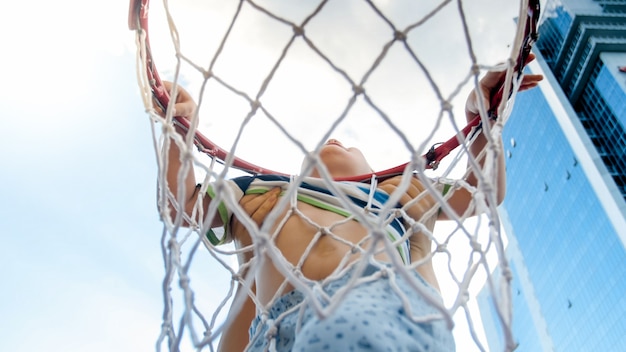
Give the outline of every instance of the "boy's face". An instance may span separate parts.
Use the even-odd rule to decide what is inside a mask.
[[[359,149],[355,148],[346,148],[338,141],[334,139],[330,139],[322,148],[320,151],[320,158],[333,178],[349,177],[354,176],[371,173],[372,169]],[[310,177],[321,177],[317,169],[313,169]]]

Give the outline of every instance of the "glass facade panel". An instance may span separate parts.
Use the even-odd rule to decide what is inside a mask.
[[[626,306],[623,301],[626,290],[626,253],[594,190],[542,93],[538,89],[518,95],[514,111],[506,125],[503,136],[504,140],[515,140],[514,146],[510,143],[505,144],[506,152],[511,154],[507,164],[507,195],[503,205],[506,210],[534,290],[534,298],[539,302],[541,315],[545,321],[548,335],[556,351],[616,351],[614,347],[623,343],[626,329]],[[533,322],[524,287],[514,278],[513,286],[514,308],[514,335],[519,343],[518,351],[539,351],[539,334]],[[518,270],[514,269],[515,278],[519,276]]]
[[[514,109],[503,132],[504,145],[507,162],[507,194],[502,206],[508,235],[512,237],[511,264],[514,276],[512,284],[514,318],[513,333],[520,346],[516,351],[624,351],[626,344],[626,254],[623,229],[613,228],[618,216],[623,221],[626,216],[626,98],[625,78],[616,68],[626,60],[624,45],[614,45],[608,38],[623,38],[626,16],[619,14],[626,1],[560,0],[540,27],[540,37],[536,47],[556,78],[549,80],[561,101],[547,101],[541,88],[517,95]],[[583,129],[571,128],[569,133],[587,133],[579,139],[565,135],[560,122],[578,124],[577,118]],[[499,331],[486,331],[489,341],[503,341]],[[485,305],[482,298],[481,314],[485,320],[491,315]],[[596,193],[603,182],[612,193]],[[576,147],[570,145],[570,140],[590,141],[592,145],[577,142]],[[615,206],[610,214],[605,210],[609,205]],[[557,117],[553,111],[571,115]],[[554,109],[558,105],[567,109]],[[578,160],[585,160],[584,167]]]
[[[606,166],[622,196],[626,199],[626,130],[623,123],[626,119],[626,93],[621,89],[613,76],[601,60],[598,60],[589,81],[584,90],[578,103],[575,107],[582,123]]]
[[[514,337],[517,345],[516,352],[528,352],[541,351],[540,337],[531,317],[528,313],[531,309],[528,302],[525,290],[519,279],[520,275],[514,262],[510,267],[513,277],[511,284],[513,306],[514,330],[516,333]],[[481,307],[481,314],[483,321],[487,318],[491,319],[489,323],[490,328],[494,330],[499,330],[502,328],[490,324],[498,322],[498,316],[496,312],[487,286],[478,295],[479,306]],[[504,340],[502,334],[488,334],[490,351],[504,351]],[[494,275],[495,278],[500,278],[499,272]]]

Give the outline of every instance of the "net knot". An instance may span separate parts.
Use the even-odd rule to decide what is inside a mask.
[[[294,275],[298,278],[304,277],[303,276],[302,272],[299,267],[293,267],[292,271]]]
[[[473,251],[476,252],[482,252],[481,244],[478,242],[474,240],[471,240],[470,243],[471,246]]]
[[[302,36],[304,34],[304,30],[303,27],[293,25],[295,26],[291,27],[293,28],[293,31],[296,36]]]
[[[495,190],[491,185],[488,185],[484,184],[486,185],[482,185],[481,184],[482,188],[480,192],[476,192],[482,197],[485,197],[487,193],[488,194],[492,194],[496,191]],[[490,223],[491,225],[491,222]]]
[[[471,68],[471,72],[473,75],[477,75],[480,74],[480,67],[477,63],[473,64]]]
[[[406,41],[407,37],[405,33],[401,31],[397,30],[394,32],[394,36],[395,40],[400,41]]]
[[[278,330],[275,323],[273,319],[268,319],[267,322],[266,322],[269,327],[268,331],[266,333],[266,337],[267,339],[271,339],[275,337],[277,334],[277,330]]]
[[[437,252],[441,252],[442,253],[447,251],[447,244],[445,243],[440,243],[442,244],[438,244],[436,250]]]
[[[385,234],[381,231],[377,229],[377,230],[372,231],[372,235],[374,239],[383,239],[385,238]]]
[[[511,269],[508,267],[502,269],[502,276],[509,282],[511,281],[513,277]]]
[[[447,100],[443,100],[441,104],[441,109],[444,111],[451,111],[453,107],[451,103]]]
[[[381,278],[385,278],[385,279],[389,277],[389,273],[387,268],[386,267],[382,267],[384,268],[381,268],[380,272]]]
[[[459,297],[463,304],[466,304],[470,299],[470,295],[468,290],[466,288],[461,294],[460,292],[460,297]]]
[[[506,60],[508,61],[508,66],[506,67],[515,67],[516,61],[516,59],[510,57]]]
[[[364,93],[364,88],[360,85],[353,85],[352,89],[355,94],[356,95],[360,95]]]
[[[177,133],[176,132],[174,125],[172,124],[163,123],[162,126],[162,133],[165,135]]]
[[[184,161],[192,161],[194,157],[193,152],[191,149],[186,149],[183,153],[181,150],[181,159]]]
[[[256,100],[250,102],[250,105],[253,112],[257,112],[256,111],[261,105],[260,101]]]
[[[231,280],[235,282],[238,282],[241,278],[241,277],[238,273],[234,272],[233,273],[231,276]]]
[[[180,278],[179,283],[180,287],[183,288],[189,287],[190,278],[188,276],[184,276]]]
[[[257,235],[255,239],[256,245],[257,247],[261,249],[266,248],[268,245],[269,240],[264,236],[262,235],[258,236]]]

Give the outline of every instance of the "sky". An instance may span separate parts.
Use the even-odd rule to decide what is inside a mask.
[[[6,351],[136,351],[153,350],[160,330],[163,301],[161,291],[163,272],[160,244],[162,225],[158,218],[155,200],[157,170],[149,122],[140,98],[136,75],[134,35],[127,27],[128,2],[119,0],[86,3],[76,0],[18,2],[4,0],[0,17],[0,69],[2,80],[0,87],[0,231],[4,252],[0,259],[0,270],[3,280],[0,296],[0,328],[3,332],[0,349]],[[293,106],[306,106],[308,115],[303,119],[315,119],[331,111],[336,117],[338,106],[329,107],[325,99],[335,95],[333,79],[318,74],[306,60],[296,60],[283,74],[302,73],[302,80],[322,79],[323,89],[301,87],[293,96],[267,94],[267,106],[281,116],[294,116]],[[502,7],[499,1],[484,1],[487,5],[475,12],[473,27],[485,34],[479,54],[492,64],[506,58],[506,41],[492,37],[507,35],[516,12],[515,6]],[[364,51],[344,49],[344,42],[359,44],[359,39],[344,38],[339,34],[328,41],[319,40],[338,50],[337,60],[351,60],[350,73],[359,76],[370,61],[359,60]],[[371,91],[381,104],[394,111],[388,99],[413,93],[394,85],[385,85],[384,74],[378,86],[386,89]],[[455,56],[433,53],[431,57],[445,67],[435,79],[446,83],[448,75],[464,75],[454,62]],[[202,304],[212,306],[211,291],[223,289],[216,282],[227,282],[226,272],[211,272],[207,282],[199,276],[195,282],[209,291]],[[395,166],[396,160],[389,160],[387,146],[375,145],[364,152],[377,155],[372,163],[376,169]],[[339,128],[345,141],[355,143],[371,140],[370,132],[347,124]],[[225,64],[222,73],[234,80],[253,77],[252,87],[258,87],[260,76],[243,65],[231,72]],[[203,128],[221,130],[217,116],[223,120],[226,113],[241,117],[240,111],[231,109],[217,114],[207,110]],[[258,155],[251,152],[250,157],[273,168],[273,154],[266,152]],[[314,124],[300,129],[298,137],[324,132]],[[232,48],[232,59],[248,57],[246,45]],[[258,25],[256,43],[275,29]],[[425,36],[424,47],[439,45],[436,34]],[[303,2],[290,2],[285,13],[296,13]],[[249,135],[251,148],[267,141]],[[393,81],[415,78],[391,75],[386,79]],[[337,25],[341,19],[330,18],[323,25]],[[360,24],[365,32],[370,26],[364,17]],[[202,32],[196,26],[187,32],[181,27],[181,33]],[[189,79],[190,90],[198,89],[194,81]],[[314,139],[306,142],[309,149],[317,143]],[[201,262],[197,270],[211,270]],[[257,62],[264,62],[264,55],[256,55]],[[374,41],[377,35],[373,32],[366,37]],[[300,160],[297,152],[290,161]],[[188,53],[201,57],[202,51]],[[442,82],[447,91],[454,89]]]

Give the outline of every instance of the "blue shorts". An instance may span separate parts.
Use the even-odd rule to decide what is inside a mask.
[[[321,318],[315,314],[303,292],[295,290],[279,298],[271,307],[265,320],[259,315],[253,320],[250,330],[251,340],[248,351],[266,351],[270,350],[283,351],[420,351],[455,351],[455,344],[451,333],[443,320],[439,319],[418,323],[411,320],[400,297],[392,287],[388,278],[384,277],[362,283],[350,290],[329,317]],[[439,311],[418,294],[401,275],[396,275],[396,284],[409,300],[412,315],[419,317],[430,315],[440,315]],[[330,296],[346,285],[351,276],[351,271],[342,277],[323,286],[324,291]],[[441,302],[440,294],[415,271],[410,272],[422,288]],[[377,267],[370,264],[362,275],[364,277],[380,271]],[[296,306],[300,307],[281,317],[281,315]],[[278,317],[278,323],[274,324]]]

